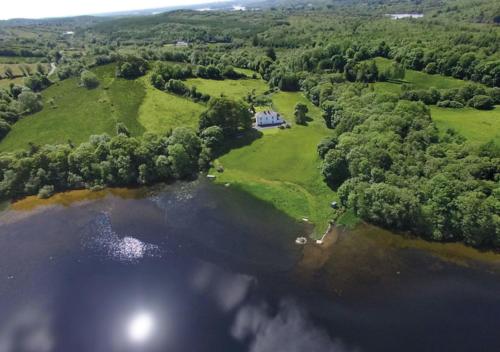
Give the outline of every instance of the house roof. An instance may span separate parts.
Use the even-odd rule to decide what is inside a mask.
[[[271,110],[265,110],[263,111],[257,112],[255,116],[257,117],[270,116],[275,116],[279,117],[281,115],[275,111]]]

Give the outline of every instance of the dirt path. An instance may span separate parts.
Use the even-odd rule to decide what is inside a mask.
[[[57,67],[56,66],[54,62],[51,62],[50,64],[51,68],[47,76],[52,76],[50,75],[54,74],[55,71]]]

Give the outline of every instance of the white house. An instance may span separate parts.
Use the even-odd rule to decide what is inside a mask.
[[[262,127],[266,126],[279,125],[285,123],[285,122],[280,115],[280,114],[274,111],[270,110],[267,110],[256,113],[255,117],[256,125]]]

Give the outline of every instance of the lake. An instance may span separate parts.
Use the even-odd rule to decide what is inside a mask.
[[[0,352],[15,351],[49,352],[54,351],[332,351],[498,351],[500,347],[500,256],[490,253],[483,254],[460,245],[440,245],[395,235],[365,224],[352,231],[338,230],[327,246],[295,245],[295,238],[311,231],[310,226],[292,220],[272,207],[230,187],[217,186],[201,179],[192,183],[180,183],[148,189],[106,191],[91,193],[80,191],[57,196],[47,201],[24,200],[0,214]]]
[[[386,16],[392,17],[390,18],[393,19],[398,19],[415,18],[421,18],[425,16],[423,14],[415,13],[399,13],[397,14],[387,14]]]

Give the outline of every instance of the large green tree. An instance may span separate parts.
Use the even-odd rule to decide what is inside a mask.
[[[200,130],[203,130],[214,125],[220,127],[226,136],[233,136],[240,131],[248,130],[252,124],[252,115],[247,105],[240,101],[235,101],[225,97],[220,97],[211,99],[207,110],[203,112],[200,118]]]

